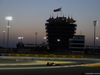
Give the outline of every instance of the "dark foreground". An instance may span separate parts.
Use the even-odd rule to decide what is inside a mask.
[[[100,75],[100,67],[69,67],[63,68],[64,67],[60,68],[53,68],[39,69],[10,69],[2,70],[1,68],[0,72],[0,75]]]

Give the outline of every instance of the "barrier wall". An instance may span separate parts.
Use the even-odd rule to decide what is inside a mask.
[[[0,56],[9,56],[9,54],[0,54]]]
[[[81,55],[50,55],[38,54],[8,54],[9,57],[10,56],[20,56],[33,57],[57,57],[70,58],[83,58],[83,56]],[[86,59],[87,58],[95,57],[93,55],[85,55]],[[3,56],[7,56],[7,55],[5,55]]]

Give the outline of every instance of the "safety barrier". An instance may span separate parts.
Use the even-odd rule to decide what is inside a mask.
[[[19,56],[32,57],[56,57],[69,58],[84,58],[82,57],[90,58],[95,56],[92,55],[84,55],[86,56],[78,55],[50,55],[38,54],[8,54],[8,56]],[[4,56],[5,56],[5,55],[4,54]],[[7,56],[7,55],[6,54],[6,56]]]
[[[9,56],[9,54],[0,54],[0,56]]]

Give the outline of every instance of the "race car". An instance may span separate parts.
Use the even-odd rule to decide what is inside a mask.
[[[48,62],[47,62],[47,66],[58,66],[61,65],[53,62],[52,63]]]

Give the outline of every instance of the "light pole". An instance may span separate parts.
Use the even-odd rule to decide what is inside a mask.
[[[35,47],[37,44],[37,32],[35,32],[35,37],[36,35],[35,42]]]
[[[99,37],[96,37],[97,42],[96,40],[96,46],[98,46],[98,41]]]
[[[3,31],[3,46],[5,43],[5,31]]]
[[[9,30],[10,26],[9,25],[9,21],[13,20],[12,19],[12,17],[10,16],[6,16],[8,17],[4,17],[6,18],[4,19],[8,21],[7,30],[7,52],[9,48]]]
[[[96,19],[94,22],[93,20],[94,30],[94,49],[93,54],[95,54],[95,45],[96,33],[96,27],[98,23]]]
[[[44,42],[46,45],[46,40],[45,42],[46,38],[47,37],[42,37],[44,38]]]

